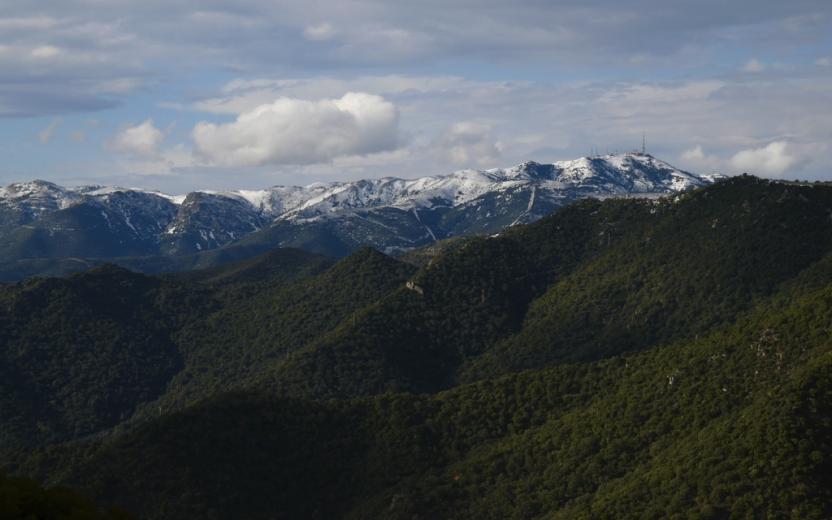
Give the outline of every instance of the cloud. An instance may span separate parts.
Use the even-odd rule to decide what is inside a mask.
[[[398,112],[395,106],[380,96],[364,93],[350,92],[338,99],[325,99],[314,101],[291,98],[282,98],[240,114],[233,122],[222,124],[201,122],[196,125],[192,134],[198,155],[211,164],[248,166],[290,164],[310,164],[328,162],[341,156],[362,155],[392,150],[398,146]]]
[[[353,78],[337,78],[328,76],[305,78],[287,78],[275,79],[267,78],[245,79],[235,79],[226,84],[216,93],[195,101],[190,106],[179,106],[175,108],[222,114],[237,114],[252,110],[277,98],[286,97],[311,100],[340,97],[348,92],[363,92],[377,95],[390,99],[427,95],[478,87],[483,84],[456,76],[440,75],[435,76],[388,74],[389,75],[361,76]]]
[[[43,16],[28,16],[24,17],[12,18],[12,17],[0,19],[0,31],[6,32],[9,31],[19,31],[46,30],[54,27],[57,22],[54,18]]]
[[[684,151],[681,155],[681,159],[689,161],[700,161],[706,158],[703,150],[701,145],[697,145],[697,146],[691,149]]]
[[[715,79],[683,81],[596,82],[552,83],[525,81],[475,80],[454,76],[381,75],[346,78],[323,76],[304,78],[238,78],[206,96],[180,108],[217,114],[210,119],[220,128],[234,123],[216,124],[217,117],[252,113],[282,97],[316,103],[321,99],[335,100],[352,90],[377,95],[394,105],[398,113],[399,153],[345,154],[313,166],[309,159],[295,159],[294,167],[283,152],[276,160],[243,160],[238,157],[221,157],[228,149],[237,153],[242,146],[223,136],[214,157],[202,152],[201,171],[234,171],[242,175],[258,175],[253,167],[243,170],[237,166],[260,164],[275,176],[273,182],[294,184],[342,178],[361,178],[391,175],[407,177],[448,172],[461,167],[510,166],[526,160],[545,162],[587,155],[591,147],[603,151],[625,151],[641,146],[642,131],[646,132],[649,152],[692,172],[742,173],[730,160],[740,150],[753,149],[775,141],[789,142],[788,155],[802,159],[795,164],[806,178],[829,178],[828,167],[805,158],[825,156],[803,150],[805,145],[832,141],[832,127],[824,114],[832,102],[832,77],[824,77],[813,68],[789,75],[789,81],[774,81],[772,75],[732,75]],[[270,139],[253,136],[247,141],[259,143]],[[262,158],[273,144],[263,145]]]
[[[405,152],[339,159],[303,169],[285,167],[285,160],[270,172],[288,172],[278,182],[295,183],[297,174],[312,179],[371,177],[383,175],[411,176],[444,173],[460,167],[510,166],[526,160],[549,161],[579,157],[591,150],[622,151],[640,147],[643,130],[647,136],[648,151],[693,172],[741,173],[729,160],[740,150],[751,149],[775,141],[788,140],[792,157],[811,157],[799,147],[809,143],[832,141],[832,130],[824,108],[832,103],[832,80],[807,70],[803,76],[792,73],[787,81],[772,81],[772,75],[734,75],[717,79],[683,81],[599,82],[552,83],[524,81],[474,80],[453,76],[378,75],[343,78],[324,76],[305,78],[238,78],[185,108],[219,115],[250,113],[278,98],[305,99],[337,99],[352,90],[378,95],[394,104],[399,114],[399,131]],[[799,162],[803,176],[828,178],[828,170],[820,164]],[[209,163],[223,164],[219,157]]]
[[[151,57],[151,49],[159,44],[149,40],[141,41],[123,22],[125,15],[119,15],[107,9],[93,9],[69,0],[61,5],[52,5],[46,0],[33,9],[21,5],[4,8],[0,33],[0,117],[29,117],[106,109],[116,105],[125,96],[145,85],[150,73],[143,63]],[[47,17],[40,13],[51,13]]]
[[[49,125],[39,132],[38,136],[39,140],[42,144],[46,144],[50,141],[61,122],[61,118],[55,118]]]
[[[644,77],[650,66],[696,73],[706,65],[725,61],[723,56],[818,45],[829,32],[832,4],[818,1],[784,2],[775,0],[687,3],[668,9],[666,1],[650,0],[584,2],[579,0],[519,0],[509,5],[499,0],[399,2],[343,0],[310,0],[214,2],[146,0],[139,6],[125,1],[45,0],[38,2],[6,2],[0,22],[0,40],[7,49],[0,52],[0,117],[54,114],[109,108],[121,102],[129,93],[153,83],[153,76],[163,76],[168,84],[175,84],[184,62],[193,67],[302,77],[327,70],[353,77],[371,66],[400,71],[426,70],[426,66],[455,64],[544,65],[554,75],[573,75],[577,69],[606,78],[616,67],[635,65],[630,77]]]
[[[226,175],[230,187],[256,178],[289,183],[385,175],[412,176],[447,172],[459,166],[508,166],[527,159],[547,161],[581,156],[590,150],[625,150],[640,146],[642,131],[647,133],[648,151],[694,171],[713,168],[735,174],[733,155],[781,141],[804,175],[829,178],[824,153],[807,152],[811,143],[831,143],[832,72],[829,44],[832,2],[759,0],[685,2],[669,7],[666,1],[561,0],[384,2],[377,0],[196,1],[144,0],[140,5],[122,0],[43,0],[39,2],[5,2],[0,19],[0,121],[10,136],[23,125],[30,140],[57,115],[114,108],[143,93],[126,111],[65,118],[56,135],[73,139],[69,122],[96,116],[102,122],[98,129],[82,127],[92,142],[122,113],[135,113],[149,102],[190,111],[176,116],[190,129],[204,119],[204,135],[191,134],[199,165],[189,165],[192,143],[184,142],[173,160],[164,160],[174,138],[165,128],[156,129],[169,136],[143,159],[135,151],[75,159],[57,154],[39,160],[9,158],[5,174],[43,163],[43,174],[84,170],[96,160],[102,171],[160,172],[187,169],[202,188]],[[384,136],[369,137],[339,109],[319,109],[304,123],[299,102],[337,101],[350,91],[379,96],[395,108],[396,122]],[[283,97],[296,102],[282,115],[270,108],[251,121],[243,119]],[[39,116],[36,126],[2,118]],[[277,120],[292,121],[297,137],[279,128]],[[743,65],[766,70],[755,74],[741,72]],[[230,76],[239,78],[222,87],[215,82]],[[477,122],[478,128],[463,129],[457,122]],[[308,135],[327,137],[321,143]],[[263,164],[242,169],[238,164]]]
[[[79,112],[99,111],[115,107],[119,103],[107,95],[98,92],[92,87],[87,88],[79,85],[67,85],[63,92],[56,90],[54,81],[47,81],[42,83],[0,85],[0,118],[8,118],[31,117]]]
[[[130,57],[118,57],[87,48],[73,51],[53,45],[39,45],[13,44],[0,47],[0,117],[28,117],[98,110],[109,108],[117,104],[116,99],[131,93],[144,84],[139,78],[144,73],[132,64]]]
[[[721,158],[716,155],[707,153],[701,145],[697,145],[693,147],[685,150],[679,155],[679,166],[687,169],[693,171],[704,173],[716,171],[721,171],[725,172],[725,163]]]
[[[171,176],[194,166],[192,149],[180,143],[164,149],[160,148],[153,155],[143,155],[129,154],[119,159],[118,170],[122,172],[128,172],[132,175],[152,177],[162,177]]]
[[[332,25],[326,22],[310,25],[304,28],[303,32],[305,39],[313,41],[324,41],[332,39],[335,35],[335,31]]]
[[[766,65],[758,60],[756,59],[752,59],[746,63],[741,69],[743,72],[754,73],[762,72],[766,69]]]
[[[790,154],[788,149],[789,145],[783,141],[774,141],[764,147],[744,150],[737,153],[731,158],[730,163],[736,168],[748,173],[772,176],[781,176],[788,170],[798,162],[797,158]]]
[[[435,151],[444,159],[457,166],[470,166],[496,167],[496,162],[501,156],[502,145],[491,136],[491,127],[485,124],[473,122],[460,122],[454,124],[439,137],[434,144]]]
[[[153,157],[158,155],[160,147],[165,138],[164,133],[156,127],[151,119],[147,119],[142,123],[138,125],[124,128],[116,134],[110,144],[111,149],[117,152],[131,156],[138,157]]]
[[[45,45],[39,46],[31,50],[31,54],[34,58],[43,60],[58,56],[63,53],[60,48],[50,45]]]
[[[44,0],[34,5],[30,2],[6,2],[0,26],[0,113],[0,117],[42,116],[110,108],[123,102],[130,94],[163,78],[168,85],[183,81],[199,90],[206,88],[179,65],[186,62],[193,70],[233,70],[246,74],[305,77],[323,72],[354,78],[370,67],[389,67],[386,71],[423,71],[433,65],[476,64],[473,70],[504,65],[543,65],[551,76],[575,76],[585,71],[597,78],[635,62],[630,77],[648,77],[657,66],[664,70],[699,72],[707,64],[724,62],[726,55],[741,55],[773,49],[793,49],[808,42],[816,46],[829,32],[832,4],[817,1],[781,2],[773,0],[691,3],[668,9],[666,1],[636,0],[630,2],[562,0],[555,2],[520,0],[509,5],[497,0],[446,2],[431,0],[416,3],[343,0],[310,0],[215,2],[145,0],[138,6],[124,1]],[[474,6],[478,16],[469,16]]]

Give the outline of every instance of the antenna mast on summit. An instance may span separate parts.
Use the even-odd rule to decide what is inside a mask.
[[[646,132],[643,132],[642,149],[642,151],[641,149],[643,155],[646,154]]]

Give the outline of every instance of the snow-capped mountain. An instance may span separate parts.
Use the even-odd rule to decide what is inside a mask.
[[[82,197],[78,192],[66,189],[47,181],[36,180],[29,182],[13,184],[5,187],[0,187],[0,208],[12,210],[19,216],[19,223],[29,222],[36,219],[45,214],[66,208],[78,202]],[[7,224],[5,217],[2,224]]]
[[[710,179],[680,170],[647,154],[630,153],[546,164],[527,162],[508,169],[464,170],[449,174],[408,180],[395,178],[385,178],[332,184],[327,186],[313,185],[305,195],[294,193],[293,204],[284,204],[282,218],[293,219],[316,217],[337,214],[344,210],[388,206],[402,209],[429,208],[436,206],[456,206],[470,202],[488,193],[510,190],[525,186],[534,186],[551,194],[567,196],[567,192],[576,190],[591,191],[598,196],[612,196],[621,194],[662,193],[680,191],[707,184]]]
[[[237,243],[295,246],[335,255],[345,254],[364,244],[388,251],[403,250],[451,236],[478,233],[493,233],[513,224],[531,222],[576,199],[587,197],[654,196],[687,190],[713,182],[714,178],[682,171],[648,154],[628,153],[543,164],[528,162],[507,169],[463,170],[449,174],[412,179],[386,178],[229,192],[197,192],[176,196],[143,190],[95,186],[65,188],[40,180],[0,187],[0,258],[112,257],[191,254]]]

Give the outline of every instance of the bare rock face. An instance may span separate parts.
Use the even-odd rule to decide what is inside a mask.
[[[264,215],[245,200],[216,194],[194,192],[187,195],[179,207],[175,217],[164,231],[164,235],[161,241],[162,251],[167,254],[188,254],[217,248],[237,240],[242,237],[260,229],[268,220]]]

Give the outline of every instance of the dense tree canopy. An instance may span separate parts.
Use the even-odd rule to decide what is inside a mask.
[[[105,504],[119,505],[146,518],[828,518],[832,513],[832,348],[832,187],[797,185],[740,177],[669,200],[580,201],[533,225],[515,227],[497,237],[460,240],[395,259],[366,248],[338,262],[286,249],[207,271],[151,277],[108,266],[64,279],[36,279],[0,288],[0,450],[10,471],[77,488]]]

